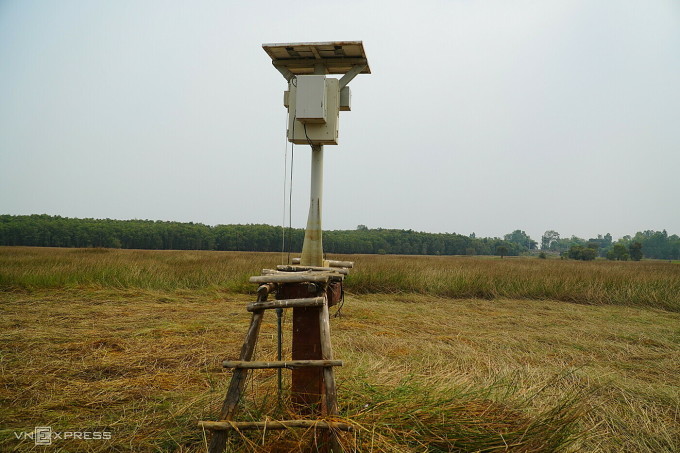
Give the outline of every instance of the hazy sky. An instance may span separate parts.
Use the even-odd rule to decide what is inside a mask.
[[[352,80],[352,111],[340,113],[340,145],[325,147],[324,229],[353,229],[356,225],[497,236],[522,228],[536,240],[548,229],[585,238],[610,232],[615,238],[648,228],[680,233],[680,4],[679,0],[387,1],[53,1],[1,0],[0,5],[0,214],[43,213],[73,217],[191,221],[209,224],[250,223],[283,223],[285,138],[286,112],[281,100],[286,84],[261,47],[261,43],[349,40],[363,40],[373,73]],[[292,226],[305,226],[309,193],[309,146],[295,146]]]

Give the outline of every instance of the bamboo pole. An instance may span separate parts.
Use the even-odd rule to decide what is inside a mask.
[[[350,431],[355,430],[353,426],[349,424],[337,422],[329,422],[321,420],[289,420],[285,421],[273,421],[251,422],[215,421],[198,421],[199,427],[216,431],[264,429],[269,430],[277,430],[293,428],[307,428],[328,429],[346,431]]]
[[[318,297],[316,298],[284,299],[280,300],[263,302],[256,302],[248,304],[246,308],[249,312],[266,309],[283,308],[306,307],[317,307],[323,305],[324,301],[323,297]]]
[[[240,368],[234,370],[226,396],[220,414],[222,420],[231,420],[234,416],[241,396],[245,386],[248,374],[248,368]],[[264,310],[253,312],[250,326],[243,344],[240,355],[241,361],[250,361],[253,356],[264,312]],[[212,436],[209,449],[209,453],[219,453],[223,452],[226,446],[227,436],[227,431],[216,431]],[[258,302],[265,302],[272,285],[262,285],[258,290]]]
[[[319,309],[320,337],[321,351],[323,360],[332,360],[332,349],[330,331],[330,319],[328,307],[328,303],[326,303]],[[327,415],[338,415],[337,395],[336,384],[334,375],[334,371],[332,367],[325,367],[323,371],[323,377],[325,386]],[[343,450],[340,447],[338,437],[334,431],[329,432],[330,438],[330,451],[333,453],[339,453]]]
[[[328,264],[330,267],[337,268],[353,268],[355,262],[347,261],[328,260]]]
[[[251,278],[248,280],[252,283],[302,283],[307,282],[326,283],[332,276],[338,278],[343,276],[338,274],[322,273],[316,273],[314,274],[306,272],[286,273],[282,273],[249,277]]]
[[[266,369],[285,368],[289,369],[311,367],[326,367],[343,366],[343,362],[339,360],[293,360],[289,361],[224,361],[222,366],[226,368],[243,369]]]
[[[339,273],[345,275],[349,275],[349,269],[337,267],[324,267],[310,266],[288,265],[277,265],[277,270],[287,272],[314,271],[322,271],[334,273]]]
[[[335,268],[353,268],[354,264],[354,262],[348,261],[328,260],[326,261],[328,265],[329,266]],[[293,258],[291,261],[292,265],[300,265],[301,261],[301,258]]]
[[[319,311],[320,331],[320,337],[322,360],[327,361],[332,361],[332,350],[330,334],[330,326],[328,305],[324,304]],[[326,399],[328,415],[337,415],[338,411],[337,406],[337,401],[336,384],[332,367],[325,367],[323,372],[324,376],[324,381],[326,392]]]

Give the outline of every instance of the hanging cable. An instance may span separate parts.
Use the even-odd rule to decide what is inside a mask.
[[[287,202],[286,198],[286,194],[288,171],[288,147],[287,136],[285,140],[284,165],[283,192],[282,232],[281,264],[287,264],[284,262],[285,256],[286,232],[286,204]],[[289,116],[286,113],[286,122]]]
[[[284,262],[286,241],[286,228],[285,224],[286,210],[286,189],[287,167],[288,160],[287,155],[287,142],[286,145],[286,149],[284,165],[284,185],[283,189],[284,197],[284,203],[282,227],[282,264],[291,264],[291,260],[290,256],[292,252],[293,235],[292,228],[292,197],[293,175],[294,149],[294,142],[291,142],[290,161],[290,176],[288,182],[288,254],[287,258]],[[289,81],[290,85],[297,87],[297,80],[294,75]],[[292,137],[295,138],[295,125],[296,121],[293,117],[292,126]],[[288,130],[288,122],[290,111],[288,111],[286,115],[286,130]],[[285,140],[288,141],[288,135]]]
[[[292,144],[291,147],[290,173],[289,188],[289,204],[288,202],[289,210],[289,224],[288,231],[289,229],[288,253],[288,257],[287,264],[291,264],[291,256],[293,239],[292,218],[292,195],[294,159],[294,144]]]
[[[307,124],[305,123],[303,123],[304,130],[306,139],[311,148],[314,149],[314,145],[310,139],[307,133]]]
[[[345,300],[345,294],[344,289],[341,281],[340,286],[341,284],[341,298],[340,302],[337,307],[337,309],[334,315],[333,316],[334,318],[338,317],[342,317],[342,315],[341,311],[344,306]]]
[[[290,168],[289,191],[289,201],[288,205],[289,211],[289,232],[288,251],[288,255],[287,264],[291,264],[291,256],[293,239],[292,222],[292,194],[293,180],[294,158],[294,149],[295,143],[291,141],[291,151]],[[295,123],[296,121],[294,117],[292,128],[292,135],[294,140],[295,134]]]

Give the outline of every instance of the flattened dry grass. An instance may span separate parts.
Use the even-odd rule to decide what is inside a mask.
[[[677,385],[680,371],[680,314],[626,307],[577,305],[551,301],[509,300],[459,300],[408,295],[372,295],[349,299],[348,304],[355,308],[334,329],[334,335],[345,342],[349,356],[342,357],[357,367],[353,376],[373,377],[380,385],[391,388],[397,385],[394,375],[435,376],[441,385],[431,384],[430,388],[445,388],[444,381],[477,389],[507,388],[513,391],[498,397],[499,402],[515,401],[510,407],[522,407],[528,401],[529,413],[538,413],[560,406],[569,395],[581,395],[583,413],[579,420],[579,429],[586,436],[575,446],[582,451],[675,451],[680,443],[680,389]],[[372,335],[372,342],[361,341],[367,335]]]
[[[514,451],[672,452],[680,445],[680,314],[641,307],[602,305],[578,305],[559,301],[504,298],[487,299],[438,297],[432,293],[393,291],[389,294],[359,292],[353,282],[341,316],[331,320],[335,356],[346,363],[336,371],[342,418],[358,427],[357,434],[343,434],[343,446],[365,452]],[[237,281],[228,268],[242,258],[247,276],[279,262],[279,254],[219,254],[184,252],[78,251],[42,251],[33,249],[2,256],[1,273],[13,282],[0,291],[0,450],[33,451],[33,442],[15,440],[14,431],[31,431],[34,426],[52,426],[54,430],[111,431],[111,441],[59,440],[54,450],[75,451],[205,451],[205,440],[195,421],[216,419],[230,376],[220,366],[223,359],[236,359],[249,321],[245,308],[252,285],[224,289],[219,282]],[[250,380],[239,420],[293,417],[277,404],[275,370],[257,371]],[[294,451],[314,437],[314,432],[253,433],[230,437],[233,451]],[[72,275],[70,282],[46,287],[16,284],[23,268],[29,280],[43,268],[32,260],[52,260],[54,274]],[[275,316],[269,312],[266,316],[255,357],[262,360],[275,359]],[[186,268],[206,279],[191,289],[171,282],[176,261],[194,262]],[[360,257],[348,283],[383,265],[380,261],[395,257]],[[102,266],[97,255],[121,272],[116,280],[95,279]],[[414,259],[411,272],[428,274],[429,261]],[[452,265],[475,265],[475,259],[452,259]],[[144,267],[135,279],[124,271]],[[662,268],[656,278],[667,278],[669,270]],[[291,329],[289,316],[285,324],[287,339]],[[78,275],[81,264],[90,265]]]
[[[2,384],[0,388],[2,437],[0,451],[19,444],[10,431],[32,431],[33,426],[52,426],[53,430],[109,431],[113,433],[112,441],[65,441],[63,445],[71,451],[93,451],[124,450],[147,451],[185,444],[187,438],[201,439],[195,428],[183,414],[186,407],[193,407],[207,416],[211,407],[220,396],[210,390],[226,378],[218,363],[221,358],[213,347],[226,351],[233,350],[242,339],[244,321],[234,316],[242,304],[232,299],[225,300],[218,295],[198,297],[189,293],[166,293],[119,291],[49,291],[31,295],[6,294],[2,301],[2,326],[0,336],[2,347]],[[28,441],[17,445],[28,450],[32,443]]]
[[[332,319],[335,356],[345,361],[337,376],[342,417],[361,428],[356,436],[344,437],[344,445],[364,451],[385,452],[456,451],[554,451],[561,449],[603,452],[625,451],[672,452],[680,440],[678,402],[680,315],[625,307],[595,307],[547,301],[481,300],[455,300],[422,296],[379,296],[348,296],[342,317]],[[73,290],[2,293],[0,407],[0,449],[32,450],[32,442],[19,443],[11,433],[46,425],[58,430],[109,430],[113,438],[107,442],[65,441],[58,445],[70,451],[204,451],[204,438],[195,421],[216,419],[230,376],[220,366],[222,359],[236,359],[249,319],[243,307],[251,297],[215,293],[90,290]],[[277,415],[274,370],[254,373],[239,420],[258,420]],[[279,433],[251,433],[246,441],[232,436],[232,447],[238,451],[271,451]],[[275,317],[267,314],[256,356],[263,360],[275,358]],[[291,448],[314,434],[298,439],[292,433],[278,444]]]

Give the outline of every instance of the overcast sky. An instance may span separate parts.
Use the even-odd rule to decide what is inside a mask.
[[[520,228],[537,240],[547,229],[587,238],[608,232],[617,237],[646,229],[663,229],[680,234],[680,4],[679,0],[387,1],[56,1],[0,0],[0,214],[44,213],[72,217],[190,221],[209,224],[252,223],[283,224],[284,176],[286,111],[281,102],[286,83],[261,47],[261,43],[363,40],[373,74],[357,76],[351,83],[353,112],[341,112],[339,146],[325,146],[324,229],[352,229],[359,225],[498,237]],[[305,226],[309,199],[309,146],[295,146],[292,219],[293,227]]]

